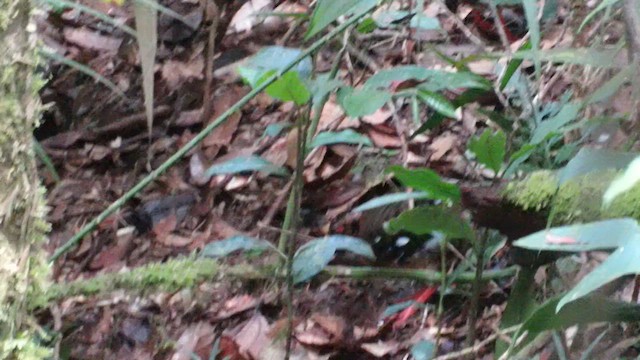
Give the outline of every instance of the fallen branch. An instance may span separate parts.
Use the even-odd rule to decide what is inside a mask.
[[[172,292],[191,287],[206,281],[219,281],[225,278],[231,278],[241,280],[265,280],[284,277],[283,273],[277,271],[275,266],[254,266],[247,264],[228,266],[211,259],[196,259],[191,257],[171,260],[164,263],[154,263],[142,266],[126,271],[102,274],[90,279],[84,279],[63,283],[54,284],[37,298],[31,299],[30,308],[44,307],[51,303],[62,299],[80,295],[89,296],[109,293],[115,290],[120,289],[144,294],[157,290]],[[322,274],[329,276],[356,279],[397,279],[414,280],[427,283],[440,283],[441,276],[440,272],[423,269],[407,269],[372,267],[327,266]],[[513,276],[518,271],[516,266],[498,270],[485,271],[482,277],[484,281],[494,280]],[[475,270],[456,275],[454,282],[467,283],[475,280]]]

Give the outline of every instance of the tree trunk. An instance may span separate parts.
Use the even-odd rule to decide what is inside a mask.
[[[36,340],[35,332],[25,307],[26,300],[29,294],[42,291],[49,271],[42,248],[49,227],[45,220],[44,192],[39,183],[33,147],[33,131],[40,117],[40,106],[38,92],[41,82],[34,72],[37,61],[35,34],[28,31],[28,26],[35,28],[30,22],[31,4],[26,0],[0,0],[2,4],[0,18],[0,97],[0,253],[2,257],[0,264],[0,358],[44,358],[52,353]]]

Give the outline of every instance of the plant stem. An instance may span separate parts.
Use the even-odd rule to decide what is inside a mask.
[[[479,311],[480,291],[483,283],[482,279],[484,264],[484,256],[488,233],[485,231],[478,240],[475,247],[476,259],[476,278],[473,284],[473,291],[471,301],[468,322],[468,327],[469,329],[466,346],[471,347],[474,345],[476,336],[476,324]]]
[[[152,171],[144,178],[122,196],[114,202],[95,218],[87,224],[64,244],[56,250],[49,260],[51,263],[74,247],[85,236],[96,228],[98,224],[103,221],[117,210],[184,156],[197,145],[206,138],[206,136],[219,126],[234,113],[239,110],[256,96],[294,67],[301,61],[308,56],[366,15],[369,12],[365,12],[354,15],[315,42],[306,49],[295,59],[276,73],[265,80],[254,88],[246,95],[229,108],[216,119],[199,132],[195,137],[176,152],[156,169]]]

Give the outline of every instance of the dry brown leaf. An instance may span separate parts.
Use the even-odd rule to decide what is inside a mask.
[[[84,28],[65,28],[63,31],[64,36],[67,41],[83,48],[94,50],[116,52],[122,43],[122,39],[112,37],[98,34],[97,32]]]
[[[208,358],[214,338],[214,329],[208,322],[200,322],[187,328],[182,334],[175,345],[176,351],[171,358],[171,360],[188,360],[192,359],[192,354],[195,353],[202,358]]]
[[[189,62],[185,62],[174,60],[167,60],[162,66],[161,74],[171,91],[179,90],[180,85],[189,80],[194,79],[203,79],[204,60],[202,56],[199,56]]]
[[[386,107],[382,107],[372,114],[368,115],[362,117],[362,121],[369,124],[373,125],[377,125],[385,123],[392,115],[393,114],[391,110]]]
[[[237,314],[253,308],[260,304],[260,300],[249,295],[242,295],[236,296],[226,301],[225,302],[222,309],[218,313],[215,319],[217,321],[223,320]]]
[[[391,135],[385,132],[380,131],[373,127],[368,129],[367,134],[372,141],[376,147],[391,148],[398,148],[401,146],[401,142],[397,135]]]
[[[319,326],[331,335],[335,341],[343,341],[344,333],[346,326],[345,320],[340,317],[332,315],[316,314],[311,315],[311,319],[316,322]]]
[[[431,155],[430,160],[435,161],[441,160],[454,146],[458,140],[456,136],[451,133],[447,133],[438,137],[437,137],[429,147],[433,152],[432,157]]]
[[[267,335],[269,331],[270,327],[266,318],[260,314],[257,314],[247,321],[233,338],[235,342],[238,346],[242,354],[248,355],[255,359],[259,358],[260,353],[268,346],[271,341]]]
[[[366,343],[361,345],[361,348],[367,352],[375,357],[380,358],[390,355],[392,355],[398,352],[400,348],[400,344],[396,341],[391,341],[385,342],[379,341],[375,343]]]

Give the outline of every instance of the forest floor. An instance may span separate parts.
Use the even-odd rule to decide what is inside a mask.
[[[135,39],[127,33],[75,10],[48,11],[38,16],[38,31],[45,45],[64,56],[82,63],[112,82],[127,95],[122,97],[77,69],[51,62],[43,68],[49,81],[41,92],[43,103],[53,103],[36,135],[61,177],[58,182],[44,166],[40,167],[51,209],[48,219],[53,227],[47,249],[50,253],[171,155],[250,90],[234,70],[238,62],[268,45],[302,48],[305,29],[293,18],[271,16],[257,19],[247,4],[236,13],[221,44],[217,45],[212,98],[203,100],[206,30],[202,8],[198,1],[168,0],[161,3],[194,22],[187,25],[160,14],[158,26],[159,43],[155,69],[154,124],[150,131],[145,117],[140,66]],[[257,174],[219,175],[202,184],[198,176],[206,167],[241,155],[256,154],[281,167],[295,165],[294,137],[272,130],[291,121],[294,109],[291,103],[277,103],[262,93],[218,128],[187,155],[55,263],[54,281],[63,282],[86,278],[191,254],[214,242],[241,234],[277,242],[290,185],[286,178]],[[222,279],[173,293],[157,291],[140,296],[121,291],[95,297],[80,296],[65,299],[41,316],[63,335],[60,345],[61,359],[191,359],[193,354],[207,360],[216,339],[229,359],[254,359],[281,358],[284,341],[275,342],[287,322],[283,282]],[[474,109],[463,108],[457,121],[447,121],[416,137],[409,136],[417,129],[409,103],[383,108],[371,115],[358,118],[346,117],[332,95],[321,114],[319,130],[352,129],[368,137],[374,146],[368,148],[342,144],[319,147],[305,160],[302,222],[297,244],[328,234],[358,235],[366,222],[350,211],[360,203],[390,191],[383,171],[390,164],[431,168],[447,179],[483,184],[491,179],[465,155],[468,140],[487,125]],[[294,359],[405,359],[416,342],[438,338],[438,354],[451,354],[466,347],[470,288],[463,286],[445,295],[442,314],[436,311],[439,296],[432,294],[437,285],[407,280],[356,280],[321,277],[294,289]],[[461,4],[453,13],[438,1],[425,3],[424,15],[439,20],[439,30],[415,30],[401,22],[365,35],[354,35],[338,76],[354,86],[381,69],[403,64],[416,64],[430,68],[448,68],[449,64],[432,49],[432,45],[453,59],[501,46],[495,35],[479,31],[468,15],[473,8]],[[489,282],[480,295],[480,317],[477,322],[477,342],[496,334],[512,280]],[[546,25],[541,47],[546,49],[583,42],[590,37],[588,28],[574,39],[575,18],[568,17],[570,5],[560,2],[557,18]],[[570,71],[545,72],[544,100],[559,99],[575,82]],[[81,0],[82,4],[133,27],[133,9],[95,0]],[[247,3],[271,11],[286,13],[311,12],[307,1],[294,3],[266,0]],[[422,253],[400,262],[390,259],[383,266],[439,269],[439,258]],[[314,64],[316,73],[327,72],[343,43],[338,39],[321,49]],[[234,254],[222,260],[231,264],[246,262],[264,265],[275,257]],[[493,80],[495,61],[479,60],[468,65],[474,72]],[[386,316],[393,307],[412,299],[428,304],[409,312]],[[619,128],[610,128],[603,145],[616,147],[628,138]],[[488,268],[501,269],[508,265],[507,257],[499,254]],[[491,358],[491,344],[476,351],[474,358]],[[201,116],[204,102],[211,102],[211,115]],[[364,260],[342,259],[342,263],[374,264]],[[630,105],[623,96],[618,98],[618,110]],[[488,99],[484,106],[496,107],[496,99]],[[622,30],[613,28],[611,37],[621,36]],[[473,32],[477,45],[463,30]],[[423,120],[431,115],[422,110]]]

